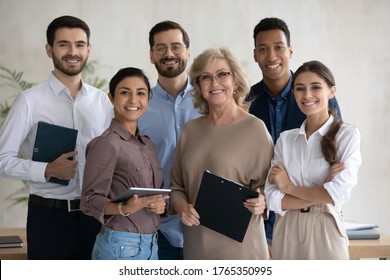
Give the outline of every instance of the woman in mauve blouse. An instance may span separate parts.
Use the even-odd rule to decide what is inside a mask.
[[[94,217],[102,223],[102,228],[96,239],[92,254],[92,259],[133,259],[138,260],[157,259],[157,230],[159,226],[159,215],[165,211],[165,200],[169,197],[162,195],[154,195],[141,197],[134,195],[126,201],[117,203],[112,201],[121,193],[130,187],[162,188],[163,182],[163,175],[154,144],[147,136],[140,135],[137,125],[137,121],[147,110],[150,93],[150,87],[149,82],[142,70],[135,68],[125,68],[118,71],[111,80],[109,85],[110,91],[109,96],[114,106],[115,116],[109,128],[100,136],[92,140],[87,146],[86,157],[81,203],[81,208],[83,212]]]

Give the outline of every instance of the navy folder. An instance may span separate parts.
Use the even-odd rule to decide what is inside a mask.
[[[32,160],[42,162],[51,162],[58,158],[61,155],[65,153],[70,152],[75,150],[76,142],[78,131],[74,129],[42,122],[38,122],[38,127],[33,151]],[[55,183],[67,186],[70,180],[64,180],[52,177],[48,181]]]
[[[244,207],[243,204],[246,199],[259,197],[259,193],[249,188],[211,173],[208,171],[204,171],[196,201],[194,206],[200,217],[200,224],[208,228],[220,233],[237,241],[242,242],[245,236],[252,214],[249,210]]]

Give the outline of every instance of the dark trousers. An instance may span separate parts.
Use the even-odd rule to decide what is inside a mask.
[[[84,260],[91,259],[91,254],[95,241],[96,237],[102,225],[94,218],[86,215],[79,211],[68,212],[67,209],[44,207],[29,202],[27,220],[27,237],[28,259],[49,260]]]
[[[183,260],[183,248],[173,247],[166,238],[163,234],[162,232],[158,231],[158,240],[157,238],[158,244],[158,254],[159,260]]]
[[[275,213],[273,211],[269,211],[269,215],[268,220],[264,220],[266,236],[268,242],[270,245],[272,241],[273,229],[275,221]]]

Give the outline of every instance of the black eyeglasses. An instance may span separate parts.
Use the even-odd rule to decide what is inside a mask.
[[[162,55],[166,53],[169,47],[174,54],[179,54],[183,51],[186,46],[180,43],[174,43],[170,45],[168,45],[160,44],[153,47],[152,50],[154,50],[157,54]]]
[[[228,80],[226,79],[234,73],[226,71],[220,71],[222,72],[218,72],[215,76],[213,76],[209,74],[203,74],[198,77],[199,82],[203,84],[207,84],[211,83],[214,79],[217,81],[224,82],[222,81]]]

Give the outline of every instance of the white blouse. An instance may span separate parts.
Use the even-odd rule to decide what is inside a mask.
[[[320,142],[322,136],[326,133],[334,118],[332,115],[324,125],[307,139],[305,132],[306,120],[299,129],[294,129],[283,132],[277,141],[274,151],[274,157],[271,164],[271,167],[277,164],[283,165],[287,171],[292,184],[299,186],[304,186],[323,185],[333,200],[335,208],[339,209],[346,202],[350,199],[350,194],[352,189],[357,183],[357,178],[358,170],[362,162],[360,151],[360,133],[357,127],[350,125],[343,124],[340,128],[336,136],[336,140],[338,153],[338,158],[344,163],[345,168],[329,182],[325,182],[330,170],[330,165],[325,159],[321,151]],[[281,201],[285,194],[279,190],[277,186],[269,183],[267,178],[265,189],[265,193],[268,209],[274,211],[282,216],[287,212],[281,208]]]

